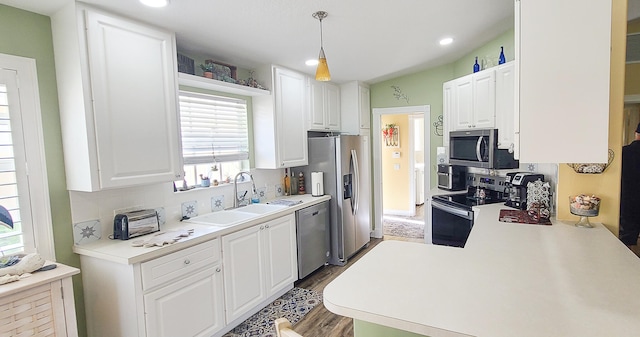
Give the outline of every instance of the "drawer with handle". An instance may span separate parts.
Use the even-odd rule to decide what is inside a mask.
[[[141,263],[141,271],[143,290],[146,291],[162,284],[182,277],[190,273],[212,265],[220,259],[220,241],[217,237],[216,239],[202,243],[162,257],[149,261]]]

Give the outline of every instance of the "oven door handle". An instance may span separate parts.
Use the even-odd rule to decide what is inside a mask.
[[[472,212],[451,206],[437,202],[432,200],[432,207],[436,208],[443,211],[459,216],[469,220],[473,220],[473,212]]]

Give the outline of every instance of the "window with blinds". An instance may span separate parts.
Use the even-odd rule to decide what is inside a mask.
[[[245,100],[181,91],[179,100],[184,164],[187,165],[228,162],[249,159],[249,154],[247,104]]]
[[[185,178],[181,185],[181,190],[202,184],[202,177],[208,177],[212,186],[230,181],[237,173],[248,169],[249,163],[249,147],[247,101],[240,99],[218,96],[184,91],[180,91],[179,101],[182,142]]]
[[[8,99],[8,89],[6,84],[0,84],[0,205],[8,210],[13,220],[13,229],[5,226],[0,226],[0,250],[3,256],[10,254],[18,253],[24,251],[24,245],[18,190],[18,183],[11,128]]]

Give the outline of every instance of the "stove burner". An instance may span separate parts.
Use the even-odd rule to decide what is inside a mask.
[[[484,189],[484,197],[478,197],[476,192],[479,188],[470,186],[467,193],[457,194],[453,194],[435,195],[433,198],[444,202],[450,205],[470,210],[473,206],[496,203],[505,203],[504,193],[497,191],[488,189]]]

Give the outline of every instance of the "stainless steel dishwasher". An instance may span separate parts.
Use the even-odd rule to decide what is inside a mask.
[[[330,208],[328,200],[324,202],[296,211],[297,248],[298,262],[298,274],[300,279],[305,277],[328,262],[330,254]]]

